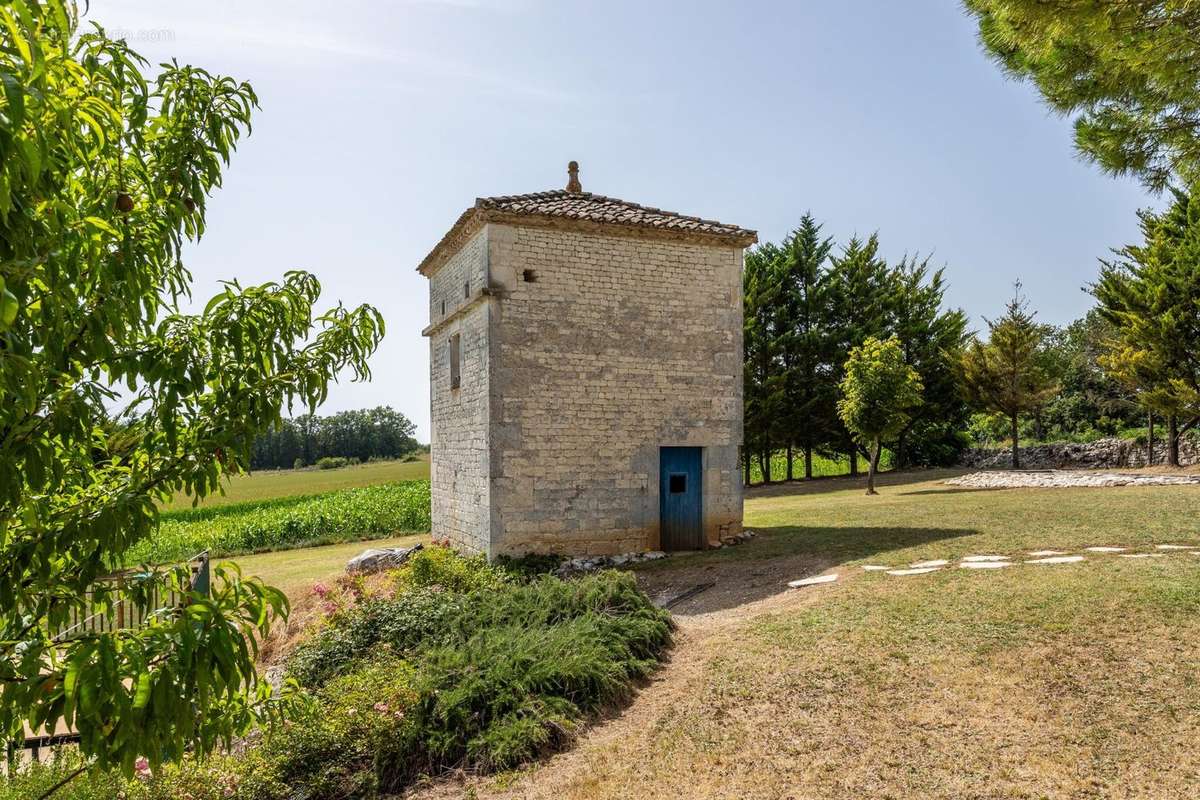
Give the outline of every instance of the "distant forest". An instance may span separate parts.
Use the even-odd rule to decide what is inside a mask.
[[[328,416],[306,415],[284,420],[281,427],[259,437],[252,447],[251,466],[255,469],[290,468],[311,465],[323,458],[344,458],[365,461],[372,459],[400,458],[420,450],[420,445],[414,437],[416,425],[402,414],[388,406],[341,412]]]

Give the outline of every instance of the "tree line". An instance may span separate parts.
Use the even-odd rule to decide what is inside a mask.
[[[966,314],[960,309],[944,309],[944,268],[931,269],[928,258],[906,257],[891,265],[879,254],[879,237],[852,238],[839,249],[811,214],[805,214],[798,227],[778,243],[765,243],[747,252],[744,273],[744,470],[749,484],[752,460],[757,460],[765,481],[772,481],[770,455],[781,450],[788,454],[785,477],[793,480],[793,454],[801,455],[805,477],[812,477],[813,455],[848,457],[851,474],[857,474],[859,455],[870,457],[866,443],[858,440],[838,414],[839,389],[851,351],[869,339],[898,339],[904,363],[915,371],[923,388],[920,405],[910,409],[905,423],[882,444],[892,449],[897,465],[946,463],[954,461],[965,444],[962,433],[970,413],[956,383],[954,359],[968,338]]]
[[[279,425],[256,438],[251,449],[251,468],[256,469],[290,468],[311,465],[323,458],[343,458],[367,461],[373,458],[400,458],[417,451],[421,447],[414,437],[416,425],[404,415],[387,405],[370,409],[345,411],[326,416],[308,414],[293,418],[284,418]]]

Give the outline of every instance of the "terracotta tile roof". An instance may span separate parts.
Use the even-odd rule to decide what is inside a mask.
[[[671,230],[688,231],[738,237],[755,233],[736,226],[644,206],[622,200],[585,192],[574,193],[562,190],[520,195],[480,198],[476,202],[476,207],[494,209],[521,214],[532,214]]]
[[[458,243],[461,236],[474,230],[472,223],[493,220],[520,223],[520,217],[543,222],[559,220],[597,225],[723,240],[743,247],[758,241],[756,232],[736,226],[677,213],[591,193],[554,190],[527,194],[477,198],[475,204],[464,213],[446,235],[422,262],[418,269],[423,272],[453,243]]]

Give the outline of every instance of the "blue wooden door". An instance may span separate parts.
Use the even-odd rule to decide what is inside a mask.
[[[701,488],[701,447],[660,447],[660,537],[662,550],[677,550],[702,549],[703,543]]]

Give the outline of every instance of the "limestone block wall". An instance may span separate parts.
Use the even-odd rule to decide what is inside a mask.
[[[546,228],[488,224],[489,282],[502,293],[491,305],[490,484],[492,554],[525,552],[616,553],[659,548],[659,450],[660,446],[703,446],[703,503],[706,534],[710,542],[741,530],[742,490],[737,461],[742,425],[741,248]]]
[[[433,274],[430,280],[429,302],[429,323],[435,324],[454,314],[457,310],[470,302],[470,297],[487,284],[488,263],[487,226],[484,226]]]
[[[489,538],[489,463],[488,434],[490,394],[489,331],[491,309],[477,291],[486,283],[487,232],[483,229],[431,277],[431,323],[444,323],[430,331],[431,443],[431,481],[433,538],[446,539],[459,551],[487,553]],[[460,387],[450,389],[450,341],[457,334],[460,338]],[[472,299],[464,298],[463,283],[470,280]],[[446,300],[447,316],[440,315],[442,300]]]

